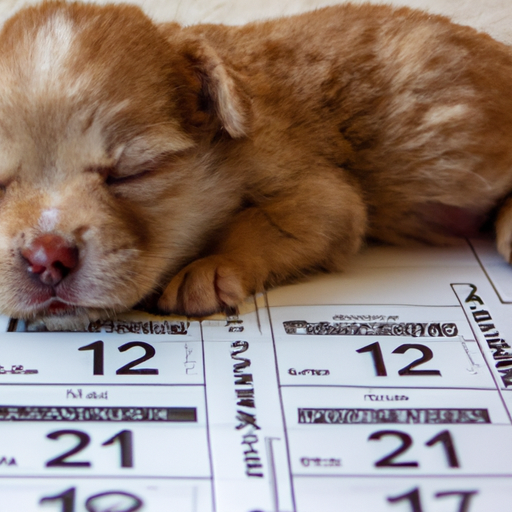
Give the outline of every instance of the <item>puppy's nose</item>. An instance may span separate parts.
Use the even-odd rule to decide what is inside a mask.
[[[32,274],[38,275],[41,282],[47,285],[55,286],[67,276],[78,264],[78,248],[61,237],[54,234],[44,234],[35,239],[28,248],[22,249],[21,254],[29,265],[27,269]]]

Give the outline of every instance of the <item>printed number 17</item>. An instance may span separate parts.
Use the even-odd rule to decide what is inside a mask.
[[[468,512],[472,497],[478,493],[478,491],[446,491],[442,492],[438,492],[434,495],[436,499],[448,497],[460,497],[459,506],[456,512]],[[394,497],[388,497],[387,500],[390,503],[408,502],[411,506],[411,512],[423,512],[419,488],[416,488],[411,491],[402,495]]]

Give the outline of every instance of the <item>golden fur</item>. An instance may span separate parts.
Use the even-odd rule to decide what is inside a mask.
[[[498,249],[510,261],[512,234],[512,201],[505,201],[512,189],[512,55],[509,48],[468,27],[456,26],[446,19],[407,9],[373,5],[340,5],[297,16],[237,27],[206,25],[183,27],[173,23],[156,25],[134,6],[48,2],[22,10],[7,22],[0,33],[0,296],[0,309],[5,314],[24,318],[43,317],[51,328],[75,328],[94,318],[121,312],[157,292],[159,310],[198,315],[235,307],[249,294],[316,270],[339,271],[368,236],[396,244],[412,240],[438,243],[475,229],[502,203],[497,222]],[[64,257],[73,261],[58,278],[44,277],[45,265],[63,266],[54,258],[39,266],[39,249],[52,243],[65,244]]]

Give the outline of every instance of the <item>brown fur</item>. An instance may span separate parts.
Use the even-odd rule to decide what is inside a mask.
[[[51,327],[71,328],[93,319],[128,309],[155,291],[160,291],[159,309],[197,316],[236,306],[247,296],[314,270],[340,271],[368,236],[393,243],[415,240],[438,243],[477,227],[512,191],[512,56],[509,48],[472,29],[455,25],[446,19],[403,8],[344,4],[293,17],[236,27],[201,25],[183,28],[173,23],[156,26],[133,6],[102,6],[50,2],[21,11],[6,23],[0,35],[0,178],[4,189],[0,212],[0,307],[5,314],[28,318],[42,315]],[[39,235],[53,232],[78,249],[79,263],[57,286],[48,286],[29,273],[23,255]],[[512,205],[508,201],[497,219],[498,249],[509,261],[512,237]],[[52,316],[50,304],[67,304]]]

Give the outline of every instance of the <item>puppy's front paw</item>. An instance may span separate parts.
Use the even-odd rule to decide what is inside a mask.
[[[250,293],[244,282],[242,269],[238,266],[223,256],[210,256],[198,260],[187,266],[175,276],[165,290],[158,302],[158,306],[162,311],[171,312],[193,316],[204,316],[218,312],[236,308]]]

